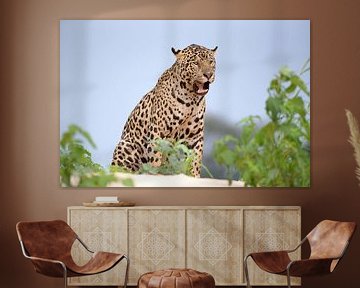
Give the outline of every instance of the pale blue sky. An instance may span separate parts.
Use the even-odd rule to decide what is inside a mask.
[[[193,43],[212,48],[218,45],[216,79],[206,97],[207,101],[206,117],[215,117],[231,126],[235,125],[242,118],[251,115],[265,116],[264,108],[269,82],[281,67],[285,65],[298,71],[310,56],[310,20],[278,20],[274,21],[258,20],[211,20],[207,21],[197,20],[178,20],[174,21],[154,20],[60,20],[60,134],[64,132],[69,124],[74,123],[79,125],[90,133],[99,148],[92,151],[94,160],[104,166],[108,166],[112,158],[112,153],[119,139],[128,115],[143,96],[154,87],[161,74],[174,63],[174,56],[171,51],[171,47],[181,49]],[[211,152],[213,137],[205,137],[205,153]]]

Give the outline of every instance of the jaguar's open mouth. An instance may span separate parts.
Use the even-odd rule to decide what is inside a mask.
[[[209,87],[210,83],[211,82],[207,81],[203,83],[196,81],[195,81],[193,85],[194,92],[198,95],[203,96],[209,91]]]

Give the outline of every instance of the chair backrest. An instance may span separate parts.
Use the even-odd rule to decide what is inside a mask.
[[[342,222],[327,220],[322,221],[306,236],[309,242],[311,250],[310,258],[336,258],[342,256],[346,249],[349,243],[356,228],[356,222]],[[331,271],[334,269],[338,261],[335,261],[331,267]]]
[[[56,220],[52,221],[28,222],[21,222],[17,223],[16,228],[19,240],[23,243],[27,253],[31,256],[43,258],[60,260],[68,257],[72,246],[77,237],[74,231],[67,224],[67,223],[61,220]]]

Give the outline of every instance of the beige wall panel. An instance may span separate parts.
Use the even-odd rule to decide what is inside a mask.
[[[168,268],[185,268],[185,210],[145,209],[143,210],[129,210],[129,255],[131,262],[131,266],[129,280],[130,284],[136,284],[140,275],[146,272]]]
[[[244,255],[254,252],[291,249],[296,247],[301,242],[300,220],[301,215],[300,209],[268,209],[258,209],[254,210],[250,209],[244,211]],[[267,273],[259,269],[254,263],[252,259],[248,259],[250,281],[252,285],[286,285],[286,277]],[[292,253],[291,258],[300,259],[301,253],[299,248],[296,253]],[[297,278],[292,278],[292,284],[300,284],[300,280]]]
[[[78,209],[69,209],[68,217],[68,221],[70,225],[88,247],[94,251],[102,251],[120,253],[127,253],[127,218],[126,209],[86,209],[82,208]],[[122,285],[125,273],[126,261],[121,261],[117,266],[107,272],[91,276],[69,278],[69,285]],[[82,264],[86,263],[89,258],[89,254],[77,240],[72,248],[72,254],[76,262]]]
[[[243,256],[242,249],[242,210],[220,210],[187,210],[187,266],[196,270],[208,272],[214,276],[217,285],[239,285],[242,281],[242,260]]]

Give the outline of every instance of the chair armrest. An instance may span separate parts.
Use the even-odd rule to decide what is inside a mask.
[[[33,265],[34,265],[35,271],[41,274],[53,277],[66,277],[67,273],[67,269],[65,264],[61,261],[57,260],[42,258],[38,257],[26,256],[26,258],[30,259]]]
[[[265,253],[270,255],[276,253],[274,254],[279,254],[290,253],[294,252],[299,248],[306,242],[307,238],[306,237],[301,240],[301,241],[295,248],[291,249],[283,250],[273,251],[257,252],[253,252],[248,254],[244,259],[248,258],[251,254],[262,253],[260,254],[265,254]]]
[[[288,255],[288,251],[286,250],[280,250],[278,251],[271,251],[257,252],[253,252],[248,254],[247,257],[251,256],[252,257],[256,257],[262,255],[266,257],[273,256]]]
[[[290,253],[294,252],[299,248],[306,242],[307,238],[306,236],[305,238],[303,238],[299,244],[294,248],[289,250],[284,250],[289,253]]]
[[[55,264],[59,264],[64,267],[66,267],[64,263],[62,261],[51,259],[43,258],[39,257],[27,256],[25,257],[33,261],[47,262]]]
[[[80,236],[76,235],[76,238],[88,252],[92,253],[96,253],[90,249],[79,237]]]
[[[291,259],[290,259],[287,251],[267,251],[265,252],[259,252],[251,253],[246,257],[244,261],[246,261],[248,257],[251,257],[254,261],[261,269],[270,273],[274,273],[278,274],[286,271],[287,264],[291,262]]]
[[[291,261],[287,266],[287,270],[290,276],[299,276],[297,277],[308,276],[326,274],[328,274],[332,272],[332,265],[333,261],[338,261],[339,258],[320,258],[316,259],[307,259]]]
[[[53,277],[66,277],[67,271],[66,265],[61,261],[57,260],[38,257],[30,256],[27,252],[22,241],[20,241],[22,252],[25,258],[30,259],[35,269],[38,273]]]

